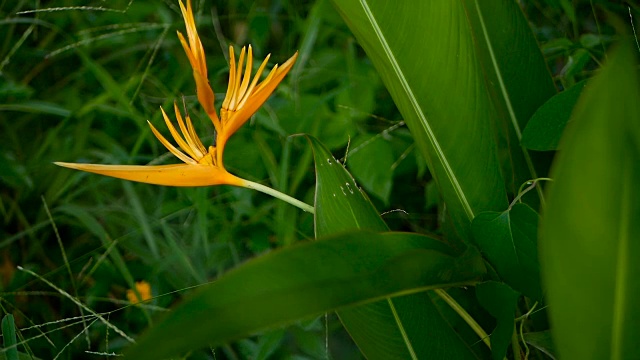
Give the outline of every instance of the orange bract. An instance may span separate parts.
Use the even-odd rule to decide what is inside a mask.
[[[180,133],[175,127],[163,109],[161,111],[166,124],[179,149],[169,141],[150,123],[151,130],[161,143],[174,155],[186,164],[153,166],[81,164],[56,162],[57,165],[113,177],[152,184],[172,186],[202,186],[226,184],[247,187],[247,181],[231,174],[226,171],[223,164],[223,152],[227,141],[264,103],[293,66],[297,57],[297,52],[281,66],[275,65],[263,81],[259,82],[260,77],[266,67],[270,55],[266,56],[252,80],[253,55],[251,46],[242,49],[236,66],[234,51],[230,45],[230,66],[229,85],[221,110],[221,118],[217,115],[214,103],[215,97],[209,82],[204,50],[196,28],[191,1],[187,0],[186,6],[180,1],[180,9],[186,25],[187,39],[178,31],[178,36],[192,67],[198,100],[214,125],[216,132],[216,146],[205,147],[196,133],[189,115],[182,117],[176,103],[174,107]]]

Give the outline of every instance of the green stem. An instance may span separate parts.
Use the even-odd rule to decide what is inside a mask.
[[[512,340],[511,342],[514,360],[515,359],[517,360],[522,359],[521,354],[521,347],[520,347],[518,335],[515,327],[514,326],[514,331],[512,335]]]
[[[441,289],[434,289],[435,293],[439,296],[464,320],[481,339],[485,343],[489,349],[491,349],[490,340],[488,335],[469,313],[452,298],[445,290]]]
[[[276,190],[261,184],[249,181],[245,179],[245,187],[262,192],[284,201],[305,211],[314,214],[315,212],[314,207],[303,202],[290,196]]]

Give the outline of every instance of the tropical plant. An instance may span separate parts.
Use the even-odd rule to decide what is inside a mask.
[[[197,100],[215,128],[214,145],[207,148],[196,134],[189,114],[183,119],[176,104],[175,113],[183,136],[179,135],[166,114],[161,112],[182,153],[151,126],[152,132],[170,152],[184,161],[185,165],[102,165],[59,163],[67,167],[135,181],[166,185],[229,185],[259,190],[313,213],[313,239],[296,243],[280,239],[278,248],[239,264],[192,293],[135,339],[67,293],[83,309],[131,344],[121,346],[126,357],[134,359],[170,358],[260,334],[261,349],[255,357],[266,358],[273,353],[269,332],[289,324],[313,324],[334,311],[362,356],[371,359],[633,358],[637,352],[639,286],[635,283],[640,270],[633,260],[640,252],[640,195],[634,185],[640,181],[640,86],[637,39],[625,34],[635,29],[611,14],[607,24],[597,23],[600,36],[578,49],[559,41],[540,47],[519,3],[510,0],[397,2],[362,0],[336,0],[332,3],[371,61],[411,133],[417,150],[416,163],[426,162],[430,175],[426,199],[437,210],[437,225],[429,231],[393,231],[376,207],[388,204],[395,150],[381,136],[365,137],[346,147],[344,158],[337,160],[331,152],[345,144],[326,146],[322,130],[298,137],[309,155],[300,155],[300,167],[314,163],[313,207],[282,192],[295,193],[304,175],[294,176],[296,187],[287,189],[286,176],[270,175],[277,190],[229,173],[222,164],[222,152],[229,138],[255,113],[287,73],[297,77],[296,68],[308,62],[307,52],[319,30],[318,21],[305,24],[310,36],[301,40],[300,52],[257,85],[266,60],[250,85],[252,66],[243,48],[237,68],[231,47],[229,85],[219,119],[190,0],[180,5],[189,36],[179,37],[193,70]],[[149,287],[127,275],[130,304],[150,319]],[[278,206],[277,234],[290,239],[293,224],[305,227],[292,209]],[[18,357],[14,318],[8,314],[2,324],[7,356]],[[549,67],[553,45],[571,53],[561,76],[553,77]],[[164,229],[170,247],[202,283],[206,282],[175,241],[175,229]],[[118,91],[98,66],[79,50],[84,65],[92,68],[115,99]],[[88,227],[101,225],[69,206],[60,210],[84,220]],[[575,25],[575,9],[566,0],[548,7],[565,10]],[[130,274],[117,250],[109,257],[122,274]],[[586,69],[584,54],[602,66],[593,77]],[[327,2],[318,0],[310,10],[310,18],[327,9]],[[148,230],[142,229],[154,257],[161,258]],[[312,116],[314,97],[299,102],[308,108],[300,116]],[[290,166],[291,137],[283,149],[284,163]],[[116,243],[95,230],[110,250]],[[570,62],[579,58],[582,65],[577,71]],[[257,135],[256,140],[265,152],[266,142]],[[273,113],[288,108],[276,102]],[[129,185],[124,185],[127,195],[137,194]],[[132,199],[137,216],[144,216]],[[629,5],[628,15],[639,10]],[[400,151],[406,157],[411,146]],[[328,344],[323,355],[330,357]]]

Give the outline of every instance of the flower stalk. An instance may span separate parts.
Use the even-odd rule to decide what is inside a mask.
[[[171,153],[181,160],[184,164],[166,165],[111,165],[56,162],[56,165],[122,179],[158,185],[183,187],[192,186],[232,185],[257,190],[283,200],[307,212],[314,213],[313,207],[287,195],[266,186],[235,176],[226,170],[223,161],[223,154],[228,139],[243,125],[248,121],[270,96],[294,65],[297,58],[297,52],[281,65],[275,65],[261,82],[260,79],[267,66],[270,55],[267,56],[253,76],[253,53],[251,45],[242,48],[237,63],[233,46],[229,46],[230,60],[229,85],[218,116],[215,106],[215,94],[210,85],[204,50],[196,28],[191,1],[187,0],[186,5],[180,0],[179,5],[186,27],[186,37],[179,31],[178,36],[191,66],[195,82],[198,101],[214,126],[216,135],[215,146],[205,147],[196,132],[188,113],[183,117],[176,103],[174,103],[174,111],[178,126],[176,129],[166,112],[161,108],[163,119],[177,146],[167,139],[149,122],[149,126],[156,137]]]

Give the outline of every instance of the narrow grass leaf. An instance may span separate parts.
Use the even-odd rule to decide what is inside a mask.
[[[2,328],[3,346],[5,350],[3,351],[5,356],[7,360],[19,360],[17,345],[16,332],[15,324],[13,314],[8,314],[3,317],[1,325]]]
[[[541,224],[541,261],[545,285],[548,293],[549,308],[554,339],[560,358],[592,359],[622,359],[632,357],[640,351],[637,339],[640,335],[640,284],[637,280],[640,276],[640,209],[640,166],[640,81],[638,72],[636,50],[630,41],[621,45],[608,57],[609,61],[598,76],[591,81],[579,100],[561,144],[562,151],[551,172],[555,180],[550,188],[548,205]]]

